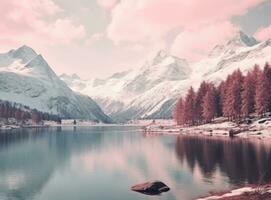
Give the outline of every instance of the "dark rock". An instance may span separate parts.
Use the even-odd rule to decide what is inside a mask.
[[[250,119],[245,119],[245,123],[248,125],[252,123],[252,120]]]
[[[266,122],[268,120],[264,119],[261,119],[263,120],[259,120],[258,123],[261,124]]]
[[[234,137],[235,132],[233,132],[235,131],[231,129],[229,132],[229,137]]]
[[[166,192],[170,190],[170,188],[162,182],[160,181],[155,181],[153,182],[147,182],[135,185],[131,187],[131,190],[142,193],[148,195],[158,195],[162,193],[162,192]]]

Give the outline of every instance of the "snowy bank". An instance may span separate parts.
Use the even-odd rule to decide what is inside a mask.
[[[24,122],[20,121],[18,121],[14,118],[5,119],[1,118],[0,119],[0,130],[8,130],[24,128],[45,128],[50,126],[50,124],[54,124],[56,122],[48,121],[42,121],[39,123],[35,123],[31,120],[24,120]]]
[[[221,136],[228,137],[231,132],[234,137],[249,138],[256,138],[260,139],[267,138],[271,139],[271,117],[265,118],[252,120],[250,124],[239,124],[232,122],[226,121],[222,119],[218,119],[212,123],[202,125],[194,126],[179,126],[171,122],[167,125],[164,123],[155,122],[144,126],[144,132],[151,134],[157,133],[162,134],[173,134],[192,135],[217,136]]]
[[[232,190],[232,191],[220,194],[216,194],[206,197],[199,198],[196,200],[239,200],[256,199],[267,200],[271,199],[271,185],[266,185],[262,186],[257,186],[245,187],[237,189]]]

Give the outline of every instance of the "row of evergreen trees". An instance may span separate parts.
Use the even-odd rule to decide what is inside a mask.
[[[271,112],[271,67],[267,62],[262,71],[257,64],[256,66],[244,76],[240,70],[237,70],[230,74],[225,81],[222,81],[217,87],[212,83],[202,82],[197,92],[195,92],[192,86],[189,90],[187,94],[183,99],[182,97],[177,101],[174,113],[174,117],[178,125],[193,125],[211,122],[214,118],[223,116],[232,121],[239,121],[244,118],[249,117],[251,114],[264,115],[268,112]]]
[[[23,104],[14,103],[7,101],[1,101],[0,99],[0,118],[3,118],[7,120],[10,118],[14,118],[19,122],[25,122],[25,121],[30,119],[34,122],[38,124],[39,123],[43,120],[53,121],[60,122],[61,120],[59,117],[59,116],[43,112],[41,112],[35,109],[31,109],[27,106],[21,105]]]

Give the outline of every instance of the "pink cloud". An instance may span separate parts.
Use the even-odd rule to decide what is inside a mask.
[[[123,0],[117,5],[115,7],[112,12],[112,20],[108,27],[107,31],[108,37],[117,43],[122,41],[137,42],[144,40],[149,40],[150,38],[154,38],[161,35],[164,32],[162,27],[157,26],[153,23],[148,23],[146,19],[141,15],[140,17],[140,13],[142,8],[145,4],[143,0],[134,1],[128,0]]]
[[[100,32],[96,33],[92,35],[86,40],[86,44],[89,45],[93,45],[95,42],[100,41],[105,38],[105,33],[103,32]]]
[[[36,29],[37,34],[42,36],[45,39],[51,44],[54,45],[54,43],[63,44],[67,44],[74,40],[84,38],[86,35],[85,29],[83,25],[81,25],[75,26],[70,19],[57,19],[55,22],[47,24],[40,24],[41,28],[37,30]]]
[[[213,0],[207,0],[203,1],[195,0],[150,0],[141,8],[140,13],[149,23],[160,24],[160,25],[167,24],[172,27],[176,26],[191,27],[198,27],[198,25],[213,23],[219,21],[223,21],[235,15],[242,15],[250,8],[255,6],[264,1],[265,0],[239,0],[238,3],[234,0],[219,0],[221,1]]]
[[[244,15],[247,11],[247,10],[265,1],[266,0],[239,0],[238,3],[234,0],[206,0],[204,1],[194,0],[123,0],[116,5],[112,11],[112,20],[108,27],[107,32],[108,37],[116,43],[124,42],[141,43],[144,41],[152,41],[153,43],[167,37],[168,33],[173,30],[177,29],[181,30],[173,44],[169,44],[172,52],[182,57],[187,57],[194,60],[203,56],[215,45],[224,41],[236,31],[236,27],[230,22],[231,16]]]
[[[267,27],[263,27],[257,30],[256,34],[255,32],[255,36],[258,40],[262,40],[262,41],[264,40],[271,39],[271,25]]]
[[[219,22],[228,20],[235,15],[242,15],[249,9],[261,3],[266,0],[239,0],[238,3],[234,0],[206,0],[204,1],[194,0],[139,0],[135,1],[131,0],[123,0],[113,9],[112,16],[112,20],[108,28],[108,37],[117,42],[124,41],[130,41],[135,42],[156,37],[160,37],[166,34],[170,30],[179,27],[192,29],[196,29],[200,26],[214,24],[218,24]]]
[[[67,18],[51,20],[49,21],[43,20],[49,16],[54,16],[62,11],[52,0],[31,0],[31,2],[28,0],[2,0],[0,8],[0,16],[1,20],[0,27],[0,33],[1,31],[0,39],[4,43],[1,43],[1,49],[5,46],[13,45],[15,44],[19,45],[24,44],[32,45],[36,46],[36,44],[64,44],[69,42],[75,39],[84,37],[85,33],[84,27],[81,25],[77,26],[73,24],[72,20]]]
[[[98,5],[99,5],[103,8],[108,9],[112,9],[118,2],[118,0],[97,0]]]
[[[231,38],[236,31],[237,31],[237,27],[233,26],[230,22],[226,21],[221,23],[201,27],[195,31],[196,30],[186,30],[182,32],[178,35],[173,43],[171,48],[171,52],[175,55],[186,58],[192,61],[198,60],[203,57],[216,45],[221,43],[225,40]]]

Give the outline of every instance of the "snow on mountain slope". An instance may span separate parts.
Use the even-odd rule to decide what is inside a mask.
[[[26,46],[22,46],[16,50],[12,50],[7,53],[0,54],[0,99],[20,103],[39,110],[50,113],[57,114],[63,117],[70,118],[80,118],[100,120],[105,122],[110,121],[109,117],[105,115],[98,105],[89,97],[74,92],[62,81],[59,78],[50,67],[41,55],[36,54],[34,50]]]
[[[184,95],[189,87],[193,86],[196,90],[203,80],[211,81],[217,84],[235,70],[239,68],[244,72],[250,70],[256,63],[263,66],[265,62],[271,62],[271,40],[261,42],[257,42],[253,37],[249,37],[240,31],[230,40],[224,44],[217,45],[210,53],[208,57],[196,63],[192,63],[188,64],[185,60],[169,55],[165,51],[160,51],[153,60],[149,61],[141,68],[137,70],[132,70],[118,73],[104,80],[85,80],[77,79],[69,82],[67,77],[61,75],[61,79],[67,83],[72,89],[81,93],[92,96],[99,105],[104,109],[107,114],[115,119],[122,121],[130,119],[141,118],[166,118],[171,117],[172,111],[176,100],[179,96]],[[82,86],[79,89],[78,85]]]
[[[254,45],[244,43],[236,42],[236,45],[231,47],[232,50],[230,51],[227,45],[223,46],[220,54],[215,57],[211,56],[193,65],[193,71],[192,78],[202,77],[207,80],[213,81],[213,82],[217,83],[226,78],[227,75],[231,73],[238,68],[245,73],[255,66],[255,64],[259,64],[262,68],[266,62],[271,62],[271,40],[260,42],[255,42]],[[239,40],[243,40],[241,36]]]
[[[190,76],[191,70],[185,60],[166,54],[163,50],[157,53],[154,59],[146,63],[141,69],[133,70],[117,73],[104,80],[82,80],[74,79],[72,82],[70,77],[63,75],[59,77],[64,81],[74,90],[88,95],[92,94],[98,104],[103,107],[104,111],[109,114],[113,118],[117,120],[124,120],[137,117],[142,117],[146,112],[150,113],[154,111],[156,107],[162,105],[166,98],[170,98],[170,93],[175,87],[173,83],[177,82],[178,83],[186,79]],[[85,86],[79,89],[77,84],[83,85]]]

